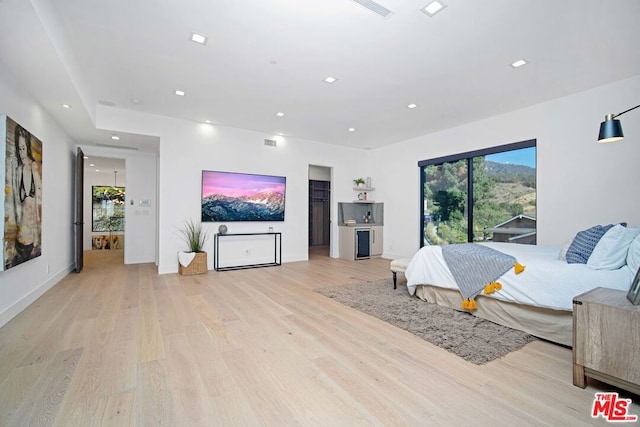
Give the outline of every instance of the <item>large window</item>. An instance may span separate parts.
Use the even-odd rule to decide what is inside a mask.
[[[495,241],[532,244],[536,244],[536,140],[529,140],[508,145],[418,162],[421,169],[421,246],[469,242]]]

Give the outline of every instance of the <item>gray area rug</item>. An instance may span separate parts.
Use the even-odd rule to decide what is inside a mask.
[[[426,302],[409,295],[405,286],[399,285],[397,289],[393,289],[393,282],[389,279],[371,282],[363,282],[328,288],[315,289],[316,292],[371,315],[412,333],[459,356],[472,363],[480,365],[503,356],[524,346],[537,338],[529,334],[493,323],[476,317],[471,314]]]

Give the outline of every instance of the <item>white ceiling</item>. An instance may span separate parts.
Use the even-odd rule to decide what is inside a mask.
[[[84,171],[92,174],[104,177],[104,182],[113,182],[115,185],[124,186],[126,181],[126,163],[124,159],[107,158],[90,156],[84,162]]]
[[[181,0],[0,0],[0,64],[19,80],[79,143],[136,146],[144,150],[157,150],[157,137],[124,134],[119,142],[109,139],[114,132],[94,129],[96,106],[106,103],[118,108],[260,131],[361,148],[375,148],[535,104],[640,74],[640,0],[564,0],[560,1],[496,0],[444,0],[448,7],[432,18],[419,11],[429,0],[381,0],[377,2],[394,12],[385,19],[351,0]],[[189,41],[192,31],[209,37],[205,47]],[[509,65],[522,57],[530,62],[517,70]],[[602,114],[615,113],[614,106],[602,105]],[[332,85],[322,82],[327,75],[339,79]],[[186,92],[184,97],[173,95],[177,88]],[[61,109],[63,102],[73,105],[71,109]],[[414,109],[406,108],[411,102],[419,105]]]

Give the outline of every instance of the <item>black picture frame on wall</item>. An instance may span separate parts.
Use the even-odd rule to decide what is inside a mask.
[[[627,295],[627,299],[634,305],[640,305],[640,268],[639,268],[631,284],[629,291]]]

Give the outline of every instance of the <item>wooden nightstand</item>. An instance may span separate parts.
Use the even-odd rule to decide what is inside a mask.
[[[573,385],[586,388],[586,378],[590,377],[640,395],[640,306],[634,306],[626,298],[627,292],[605,288],[597,288],[573,298]]]

